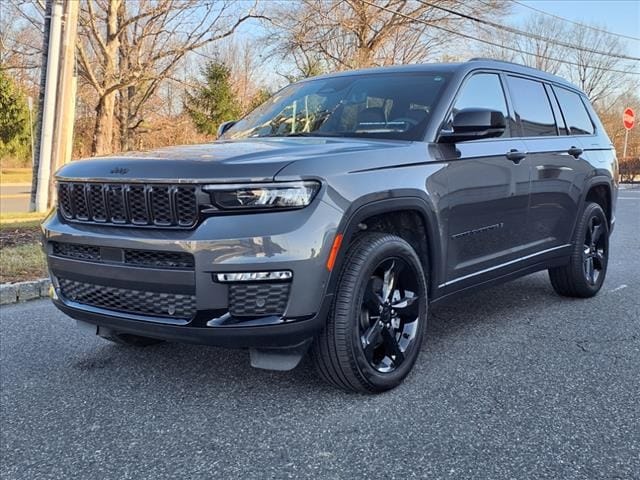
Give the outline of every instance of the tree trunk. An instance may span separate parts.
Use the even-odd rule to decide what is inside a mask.
[[[101,97],[96,108],[96,119],[94,131],[94,135],[92,145],[92,155],[105,155],[113,152],[113,129],[115,108],[116,90]]]

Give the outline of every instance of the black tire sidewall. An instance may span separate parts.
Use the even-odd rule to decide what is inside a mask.
[[[339,291],[338,295],[349,295],[351,306],[347,318],[335,319],[347,325],[351,334],[350,355],[354,360],[357,369],[370,386],[379,391],[387,390],[395,387],[408,375],[418,358],[425,331],[428,307],[427,294],[427,284],[420,260],[411,246],[401,238],[388,235],[384,242],[371,244],[365,241],[355,245],[353,249],[368,248],[366,261],[360,266],[353,291]],[[391,372],[385,373],[379,372],[370,365],[365,356],[360,343],[359,321],[364,293],[368,282],[375,269],[385,260],[393,257],[400,258],[404,260],[414,272],[421,290],[420,294],[421,299],[419,324],[415,339],[403,363],[397,368]],[[344,268],[353,268],[348,262]]]
[[[571,266],[574,276],[573,280],[576,284],[577,289],[586,296],[590,296],[594,295],[600,290],[605,279],[609,261],[609,233],[608,222],[605,214],[600,205],[596,203],[588,203],[584,209],[574,242],[574,251],[571,260]],[[593,285],[588,282],[584,275],[583,268],[584,243],[589,223],[594,216],[598,217],[604,229],[604,240],[605,244],[604,255],[604,264],[600,275],[597,282]]]

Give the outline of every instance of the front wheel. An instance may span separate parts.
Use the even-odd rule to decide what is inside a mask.
[[[333,304],[324,331],[315,339],[312,349],[312,358],[321,377],[333,385],[346,390],[367,393],[377,393],[396,387],[410,372],[419,354],[426,324],[427,312],[427,283],[420,259],[411,246],[400,237],[381,233],[365,233],[347,251],[344,264],[341,271]]]
[[[554,290],[562,296],[586,298],[596,295],[602,286],[607,270],[609,250],[609,231],[607,217],[599,204],[595,203],[587,203],[577,226],[573,243],[573,250],[568,264],[563,266],[549,269],[549,276]]]

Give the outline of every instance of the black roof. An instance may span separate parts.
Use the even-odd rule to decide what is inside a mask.
[[[465,62],[437,63],[413,64],[397,65],[351,70],[327,74],[316,77],[312,77],[303,81],[320,78],[327,78],[340,76],[359,75],[382,73],[421,72],[456,73],[463,75],[474,70],[485,69],[491,69],[531,76],[553,83],[559,84],[580,91],[580,89],[566,80],[558,76],[527,66],[511,62],[499,60],[482,58],[473,58]]]

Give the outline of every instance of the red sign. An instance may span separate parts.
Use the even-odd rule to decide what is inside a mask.
[[[627,130],[631,130],[634,127],[635,123],[635,115],[634,110],[630,108],[626,108],[624,111],[623,116],[623,122],[624,126]]]

